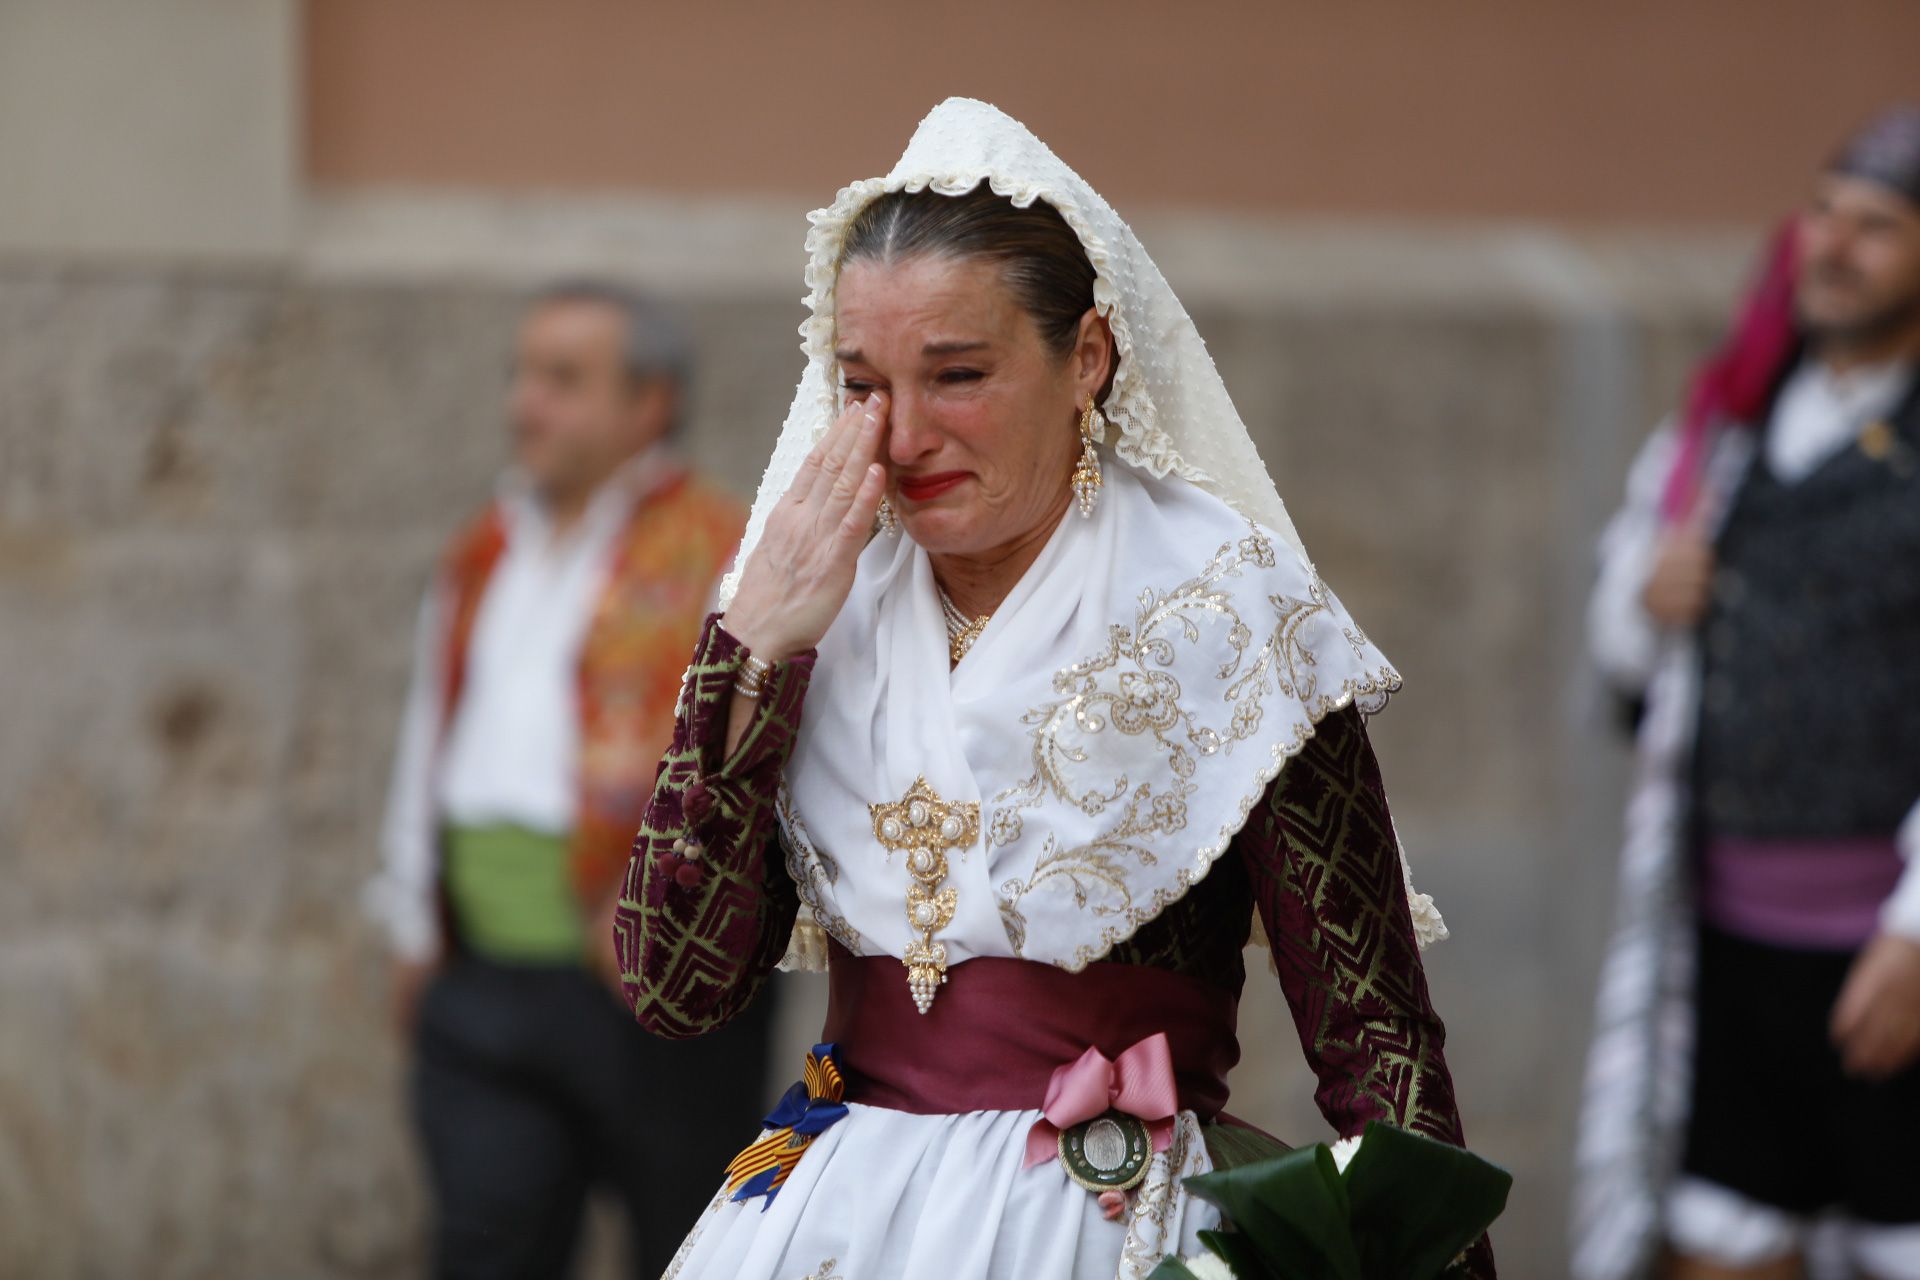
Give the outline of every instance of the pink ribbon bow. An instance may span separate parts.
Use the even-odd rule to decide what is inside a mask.
[[[1057,1155],[1060,1132],[1093,1119],[1112,1109],[1145,1121],[1156,1153],[1170,1146],[1178,1104],[1169,1041],[1164,1033],[1156,1033],[1125,1050],[1117,1060],[1109,1060],[1096,1048],[1090,1048],[1076,1061],[1053,1070],[1042,1111],[1044,1116],[1029,1131],[1024,1167],[1031,1167]]]

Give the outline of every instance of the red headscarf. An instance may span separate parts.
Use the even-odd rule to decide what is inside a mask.
[[[1763,270],[1743,300],[1730,330],[1717,349],[1698,366],[1692,378],[1679,428],[1679,445],[1662,499],[1662,514],[1669,523],[1682,522],[1694,508],[1711,440],[1723,427],[1753,428],[1767,407],[1767,401],[1792,358],[1797,344],[1793,293],[1797,256],[1797,220],[1791,218],[1771,236],[1763,261]]]

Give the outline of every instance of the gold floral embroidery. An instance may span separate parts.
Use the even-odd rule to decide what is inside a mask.
[[[971,803],[952,804],[942,799],[923,777],[918,777],[898,802],[870,804],[869,809],[875,837],[888,851],[905,851],[909,881],[906,896],[906,911],[910,926],[921,934],[907,944],[904,955],[910,990],[919,1012],[925,1015],[947,975],[947,947],[933,936],[950,925],[957,907],[957,889],[945,885],[949,852],[970,848],[979,837],[979,804]]]
[[[838,861],[813,843],[805,825],[794,808],[787,788],[783,782],[776,797],[776,813],[788,869],[801,899],[809,909],[815,924],[854,955],[864,954],[865,946],[861,936],[841,914],[830,905],[829,889],[839,880]]]
[[[845,1274],[837,1271],[837,1258],[830,1258],[823,1261],[802,1280],[847,1280]]]
[[[1112,821],[1087,842],[1062,849],[1049,834],[1028,877],[1007,879],[998,888],[1001,921],[1015,954],[1023,954],[1028,930],[1022,903],[1044,884],[1059,883],[1070,889],[1076,907],[1109,920],[1096,943],[1078,947],[1069,968],[1078,969],[1106,952],[1200,880],[1229,841],[1204,846],[1171,884],[1141,902],[1129,886],[1128,868],[1158,861],[1147,837],[1185,831],[1194,775],[1204,762],[1254,738],[1275,694],[1307,713],[1288,741],[1274,744],[1226,832],[1237,831],[1259,795],[1309,737],[1320,717],[1355,700],[1375,711],[1399,680],[1385,663],[1323,691],[1309,624],[1342,616],[1322,581],[1310,571],[1304,595],[1270,594],[1271,617],[1249,620],[1226,584],[1247,569],[1270,569],[1278,563],[1277,550],[1267,533],[1252,525],[1237,543],[1223,543],[1198,574],[1169,591],[1142,591],[1131,627],[1114,624],[1103,651],[1054,674],[1055,700],[1027,712],[1033,773],[993,796],[988,817],[989,847],[1005,847],[1023,834],[1023,814],[1052,796],[1097,819],[1112,814]],[[1164,776],[1156,782],[1113,776],[1082,777],[1091,755],[1062,736],[1070,728],[1084,737],[1108,730],[1151,737],[1165,759]],[[1225,619],[1227,654],[1214,673],[1219,691],[1187,691],[1172,671],[1179,645],[1201,642],[1204,622],[1216,625]],[[1356,628],[1344,624],[1341,632],[1358,660],[1378,659]],[[1253,621],[1261,624],[1266,636],[1256,648]],[[1208,723],[1208,705],[1222,721]]]
[[[1119,1280],[1142,1280],[1167,1256],[1178,1256],[1185,1242],[1198,1234],[1186,1217],[1191,1211],[1213,1220],[1213,1210],[1184,1190],[1183,1179],[1212,1169],[1197,1122],[1190,1112],[1180,1114],[1168,1150],[1155,1156],[1146,1180],[1133,1197],[1122,1255],[1116,1274]]]

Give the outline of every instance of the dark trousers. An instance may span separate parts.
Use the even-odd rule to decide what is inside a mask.
[[[543,1280],[570,1274],[589,1193],[599,1187],[618,1197],[628,1221],[631,1275],[656,1280],[719,1186],[726,1162],[757,1135],[764,1107],[769,1002],[765,1000],[719,1033],[678,1043],[654,1038],[637,1026],[618,998],[583,969],[510,967],[462,958],[435,979],[422,1000],[416,1034],[413,1098],[434,1200],[433,1274],[446,1280]]]
[[[1911,1067],[1888,1080],[1870,1081],[1846,1076],[1828,1033],[1829,1018],[1856,956],[1847,952],[1787,949],[1707,930],[1701,932],[1697,989],[1695,1072],[1684,1161],[1686,1171],[1765,1204],[1805,1217],[1834,1207],[1863,1222],[1890,1225],[1920,1224],[1920,1161],[1914,1150],[1920,1135],[1920,1067]]]

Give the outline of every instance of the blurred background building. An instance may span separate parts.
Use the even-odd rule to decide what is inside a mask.
[[[376,937],[355,906],[374,848],[416,596],[441,539],[484,498],[505,446],[500,403],[508,338],[528,284],[583,269],[649,284],[686,306],[704,358],[688,448],[745,496],[756,481],[797,375],[804,215],[849,179],[886,172],[920,115],[949,93],[988,98],[1031,125],[1131,219],[1200,324],[1321,568],[1409,680],[1376,732],[1421,886],[1437,894],[1456,936],[1428,956],[1473,1144],[1520,1177],[1498,1244],[1509,1276],[1562,1275],[1565,1174],[1597,956],[1607,924],[1624,758],[1584,680],[1578,628],[1593,532],[1617,498],[1626,459],[1718,326],[1761,228],[1796,202],[1827,146],[1874,107],[1914,94],[1920,8],[1907,0],[1629,0],[1611,5],[1210,3],[702,4],[549,0],[0,0],[0,1250],[0,1277],[404,1276],[420,1268],[420,1204]],[[1234,1110],[1293,1139],[1323,1136],[1282,1000],[1260,961],[1248,988]],[[789,1045],[809,1039],[820,991],[794,978]]]

